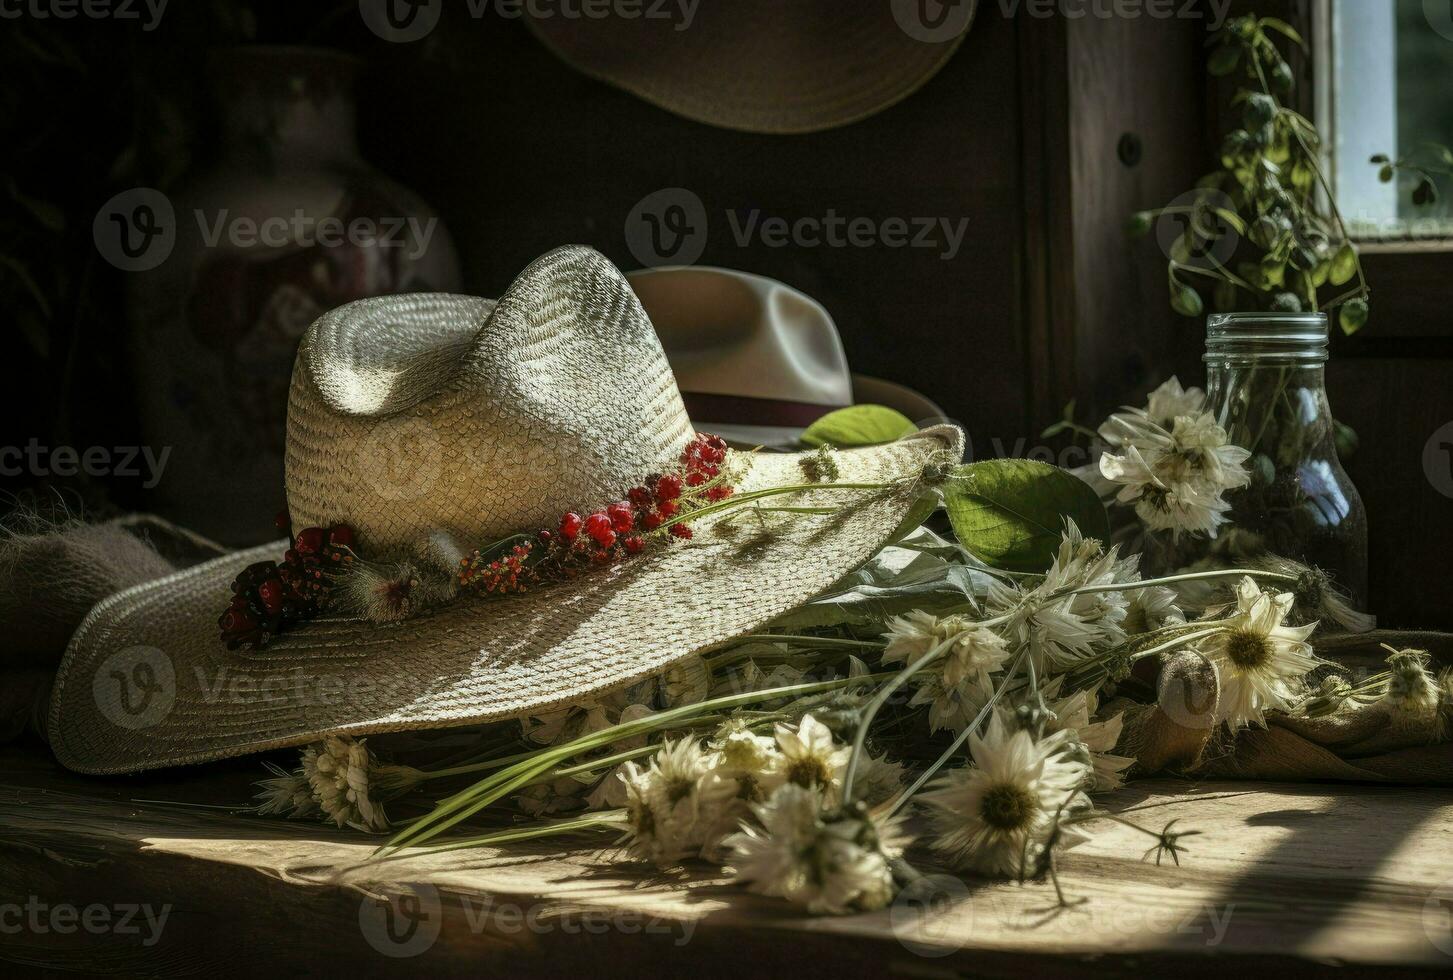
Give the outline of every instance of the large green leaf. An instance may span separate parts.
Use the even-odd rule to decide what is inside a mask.
[[[892,442],[917,430],[914,423],[904,415],[888,407],[871,404],[859,404],[834,411],[823,416],[809,426],[800,437],[801,442],[810,447],[829,446],[846,448]]]
[[[1086,536],[1107,540],[1110,534],[1107,512],[1090,485],[1064,470],[1045,463],[1020,459],[993,459],[957,467],[945,488],[945,505],[956,536],[967,549],[987,564],[1014,571],[1041,573],[1049,566],[1057,549],[1066,517],[1072,519]]]

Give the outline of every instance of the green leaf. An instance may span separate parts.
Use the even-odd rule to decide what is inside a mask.
[[[1126,225],[1126,233],[1132,237],[1140,237],[1148,233],[1152,226],[1153,220],[1151,212],[1147,211],[1140,211],[1132,214]]]
[[[1301,35],[1288,23],[1280,19],[1272,17],[1264,17],[1259,19],[1259,26],[1265,29],[1270,29],[1281,33],[1305,50],[1307,46]]]
[[[1352,335],[1367,322],[1369,311],[1367,299],[1360,297],[1347,300],[1341,307],[1339,315],[1339,323],[1345,335]]]
[[[1172,310],[1182,315],[1193,318],[1200,316],[1204,310],[1204,303],[1198,292],[1193,288],[1172,277],[1169,283]]]
[[[1389,183],[1394,179],[1396,172],[1392,164],[1384,164],[1379,171],[1378,178],[1381,183]]]
[[[1279,292],[1274,295],[1270,304],[1270,312],[1289,313],[1302,313],[1302,304],[1300,298],[1292,292]]]
[[[1222,76],[1229,75],[1238,66],[1241,55],[1241,48],[1239,44],[1233,43],[1224,43],[1210,55],[1208,62],[1208,71],[1215,76]]]
[[[801,434],[800,441],[808,447],[830,446],[843,448],[874,445],[891,442],[918,430],[910,419],[893,409],[881,405],[861,404],[833,411],[815,421]]]
[[[1332,260],[1328,276],[1328,280],[1335,286],[1340,286],[1350,281],[1356,275],[1357,261],[1357,254],[1350,242],[1345,242],[1337,252]]]
[[[1059,545],[1065,518],[1072,519],[1086,536],[1109,540],[1109,524],[1107,512],[1091,486],[1064,470],[1042,462],[1020,459],[993,459],[957,467],[945,488],[945,505],[956,536],[964,547],[985,563],[1008,570],[1037,573],[1047,569]]]

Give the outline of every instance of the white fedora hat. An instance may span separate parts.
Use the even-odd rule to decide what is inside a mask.
[[[626,276],[657,331],[693,424],[742,445],[795,448],[803,430],[826,413],[858,403],[880,404],[897,410],[922,427],[946,420],[942,409],[926,397],[902,385],[852,372],[833,318],[819,301],[777,280],[737,270],[697,266],[643,268]]]
[[[633,4],[630,13],[607,6],[599,16],[567,16],[548,3],[530,12],[527,22],[542,41],[570,66],[686,118],[724,128],[764,133],[802,133],[842,126],[879,112],[914,93],[948,61],[970,28],[979,0],[732,0],[728,3]]]
[[[55,681],[49,738],[61,763],[83,772],[112,773],[197,762],[305,743],[332,732],[354,734],[476,724],[550,709],[657,673],[685,657],[752,630],[823,590],[871,556],[908,514],[926,480],[962,453],[962,432],[948,425],[922,431],[892,444],[839,452],[837,484],[821,484],[799,454],[739,453],[693,431],[656,334],[623,275],[596,251],[572,245],[532,262],[498,301],[436,293],[359,300],[320,317],[300,343],[288,407],[286,485],[293,539],[224,557],[113,595],[95,606],[72,638]],[[756,494],[792,493],[793,514],[765,522],[732,520]]]

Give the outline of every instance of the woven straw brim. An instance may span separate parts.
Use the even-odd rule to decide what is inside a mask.
[[[682,30],[668,18],[526,18],[534,33],[560,58],[575,69],[688,119],[728,129],[771,134],[808,133],[846,125],[880,112],[914,93],[944,66],[966,35],[977,5],[951,10],[953,35],[905,30],[897,17],[911,16],[888,1],[846,5],[837,0],[783,3],[778,0],[735,0],[728,4],[701,4],[692,26]]]
[[[556,708],[649,677],[683,658],[755,629],[813,596],[871,557],[906,516],[918,491],[908,486],[892,491],[813,491],[767,501],[795,506],[851,505],[834,515],[778,515],[765,521],[745,512],[729,523],[704,518],[691,542],[673,542],[571,581],[500,599],[466,596],[423,616],[386,626],[339,618],[315,621],[274,639],[264,650],[228,652],[218,638],[216,619],[229,599],[229,583],[244,565],[280,555],[285,543],[250,549],[117,594],[96,605],[73,637],[55,682],[50,721],[50,743],[63,765],[87,773],[121,773],[211,760],[311,742],[328,733],[368,733],[469,725]],[[926,462],[962,453],[962,432],[944,425],[884,446],[841,452],[838,464],[843,482],[881,482],[919,472]],[[798,454],[754,454],[740,490],[804,483]]]

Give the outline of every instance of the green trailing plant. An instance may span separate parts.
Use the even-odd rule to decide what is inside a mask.
[[[1320,163],[1321,139],[1312,121],[1283,103],[1295,88],[1295,76],[1277,43],[1307,46],[1295,29],[1277,18],[1248,16],[1233,19],[1212,35],[1208,69],[1213,76],[1240,78],[1231,104],[1239,109],[1241,125],[1227,134],[1221,146],[1220,168],[1198,180],[1196,187],[1166,207],[1134,213],[1128,226],[1134,235],[1156,229],[1169,256],[1168,283],[1171,307],[1183,316],[1200,317],[1207,307],[1203,292],[1209,286],[1212,308],[1222,312],[1245,311],[1290,312],[1335,311],[1343,332],[1353,334],[1367,322],[1369,291],[1358,256]]]
[[[1417,206],[1429,206],[1437,203],[1439,196],[1437,178],[1453,177],[1453,150],[1440,144],[1430,142],[1422,144],[1409,153],[1393,158],[1385,154],[1376,154],[1370,158],[1370,164],[1379,167],[1379,181],[1389,184],[1401,175],[1412,179],[1411,201]]]

